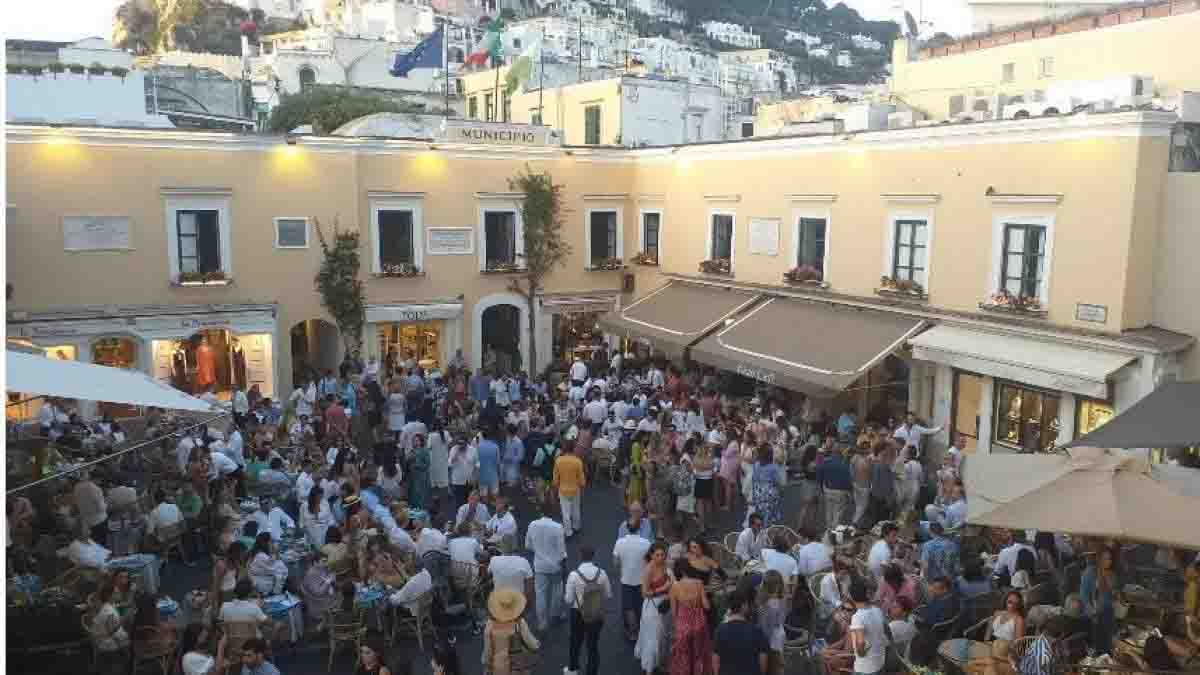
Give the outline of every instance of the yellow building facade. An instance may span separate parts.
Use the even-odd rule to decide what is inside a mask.
[[[8,137],[10,336],[69,358],[127,366],[186,386],[200,336],[225,359],[223,382],[258,383],[267,395],[287,395],[301,366],[334,367],[342,354],[312,281],[322,260],[316,225],[331,237],[333,224],[359,232],[367,299],[365,355],[384,360],[389,349],[438,366],[460,351],[476,367],[497,350],[528,366],[535,337],[538,368],[571,355],[567,333],[606,332],[605,339],[649,339],[655,347],[701,334],[636,319],[638,306],[669,293],[735,293],[747,300],[703,329],[692,357],[769,383],[792,383],[827,407],[872,404],[852,393],[904,379],[908,406],[930,421],[971,437],[971,448],[1025,448],[1063,441],[1141,398],[1166,378],[1200,375],[1191,336],[1200,330],[1191,302],[1196,292],[1181,245],[1192,245],[1198,176],[1166,172],[1174,114],[1129,111],[856,134],[634,149],[504,145],[325,137],[269,138],[222,134],[10,126]],[[529,329],[529,308],[510,288],[509,256],[520,254],[521,205],[508,180],[525,168],[548,171],[564,188],[565,224],[573,252],[548,280]],[[894,330],[899,338],[846,367],[821,363],[846,337]],[[1037,406],[1041,430],[1004,421],[1014,407]],[[754,322],[773,312],[784,317],[783,330],[763,337]],[[717,311],[702,299],[679,320]],[[704,361],[709,339],[725,357]],[[1004,288],[1023,299],[1018,305],[996,294]]]

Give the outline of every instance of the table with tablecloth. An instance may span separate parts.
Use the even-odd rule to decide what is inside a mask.
[[[110,572],[120,569],[128,570],[132,578],[136,580],[140,589],[153,595],[158,594],[160,571],[160,562],[157,555],[143,553],[109,559],[106,564],[106,570]]]

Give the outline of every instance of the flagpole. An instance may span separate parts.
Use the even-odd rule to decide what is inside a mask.
[[[579,20],[578,54],[578,78],[582,83],[583,77],[582,55],[583,47],[583,24],[582,15],[580,15]]]
[[[544,82],[544,31],[539,36],[539,87],[538,110],[539,120],[540,124],[545,125],[543,106]]]
[[[491,121],[497,122],[501,121],[500,109],[501,105],[501,97],[499,85],[499,73],[500,67],[498,62],[494,58],[493,65],[495,69],[495,96],[493,104],[493,120]]]
[[[444,74],[444,117],[448,119],[449,113],[449,102],[450,92],[449,94],[450,81],[448,51],[448,43],[449,37],[448,24],[448,20],[444,19],[442,21],[443,41],[442,50]]]

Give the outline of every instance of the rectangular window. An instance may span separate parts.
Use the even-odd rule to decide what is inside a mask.
[[[711,225],[711,242],[710,259],[717,260],[732,260],[733,216],[728,214],[713,214]]]
[[[484,104],[486,119],[486,121],[495,121],[495,109],[494,94],[489,93],[484,95]]]
[[[601,110],[599,105],[591,105],[585,107],[584,111],[585,115],[585,134],[584,143],[588,145],[596,145],[600,144],[601,132],[601,119],[600,114]]]
[[[503,96],[503,106],[502,113],[503,115],[502,120],[505,122],[510,122],[512,118],[512,102],[509,94],[505,93]]]
[[[1029,453],[1047,451],[1055,445],[1058,440],[1060,399],[1058,395],[1027,388],[1009,382],[998,382],[997,406],[994,418],[994,441]]]
[[[659,261],[659,243],[661,220],[661,214],[656,212],[648,212],[643,214],[642,230],[643,234],[643,252],[651,257],[654,261]]]
[[[1077,397],[1077,418],[1075,428],[1075,435],[1076,439],[1097,429],[1107,423],[1114,415],[1114,410],[1111,403],[1095,399]]]
[[[820,274],[823,280],[827,221],[823,218],[807,218],[803,217],[799,219],[797,239],[797,259],[796,263],[798,267],[811,266]]]
[[[962,95],[956,95],[949,98],[949,116],[953,117],[963,112],[965,107],[965,97]]]
[[[537,126],[542,125],[542,115],[540,111],[531,111],[531,124]]]
[[[748,138],[753,137],[754,133],[754,124],[750,122],[743,122],[741,125],[741,138]]]
[[[276,230],[276,248],[308,248],[308,222],[306,218],[275,218]]]
[[[1040,298],[1044,279],[1046,236],[1046,227],[1038,225],[1014,224],[1005,224],[1004,228],[1001,282],[1002,288],[1012,295]]]
[[[402,265],[411,265],[415,263],[413,227],[414,221],[413,212],[406,210],[379,210],[378,215],[378,226],[380,265],[385,272],[389,266]]]
[[[485,240],[485,257],[487,269],[493,269],[498,265],[513,265],[517,263],[516,249],[516,213],[509,211],[486,211],[484,218]]]
[[[1006,63],[1002,65],[1002,82],[1009,83],[1013,82],[1015,79],[1015,63]]]
[[[177,245],[180,273],[195,273],[206,274],[222,271],[220,256],[221,250],[219,223],[219,212],[215,210],[180,210],[176,212],[177,232]]]
[[[1044,57],[1039,60],[1039,76],[1045,78],[1052,77],[1054,74],[1054,57]]]
[[[617,236],[617,213],[613,211],[592,211],[589,215],[589,242],[590,246],[589,257],[591,266],[596,267],[605,260],[618,257]]]
[[[478,97],[473,96],[468,98],[468,112],[467,117],[471,119],[479,119],[478,101]]]
[[[895,225],[892,270],[892,279],[915,281],[925,288],[927,279],[927,253],[928,239],[927,221],[922,220],[896,220]]]

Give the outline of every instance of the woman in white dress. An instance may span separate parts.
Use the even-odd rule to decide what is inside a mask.
[[[658,669],[666,664],[671,645],[667,637],[667,615],[660,611],[660,606],[665,606],[672,581],[667,569],[667,551],[663,543],[655,542],[646,554],[647,563],[642,574],[642,592],[644,599],[638,638],[633,651],[644,675],[651,675]]]
[[[305,506],[301,510],[301,525],[304,530],[307,542],[312,549],[318,549],[325,544],[325,536],[328,528],[334,524],[335,520],[328,503],[324,497],[324,492],[320,486],[315,486],[310,492]]]
[[[899,472],[900,479],[899,492],[900,515],[905,516],[914,509],[921,489],[921,484],[924,472],[921,463],[914,458],[915,447],[909,446],[903,450],[904,461]]]
[[[401,391],[400,381],[397,379],[392,381],[389,395],[387,401],[388,429],[393,435],[394,441],[399,442],[401,432],[406,422],[405,412],[406,410],[406,397]]]
[[[746,504],[752,504],[754,467],[757,456],[757,444],[759,440],[753,433],[748,430],[742,441],[740,460],[741,467],[740,480],[740,487]]]
[[[445,431],[443,420],[439,417],[433,420],[427,444],[430,450],[430,464],[429,473],[431,487],[434,493],[444,498],[445,492],[449,485],[449,458],[450,434]]]

